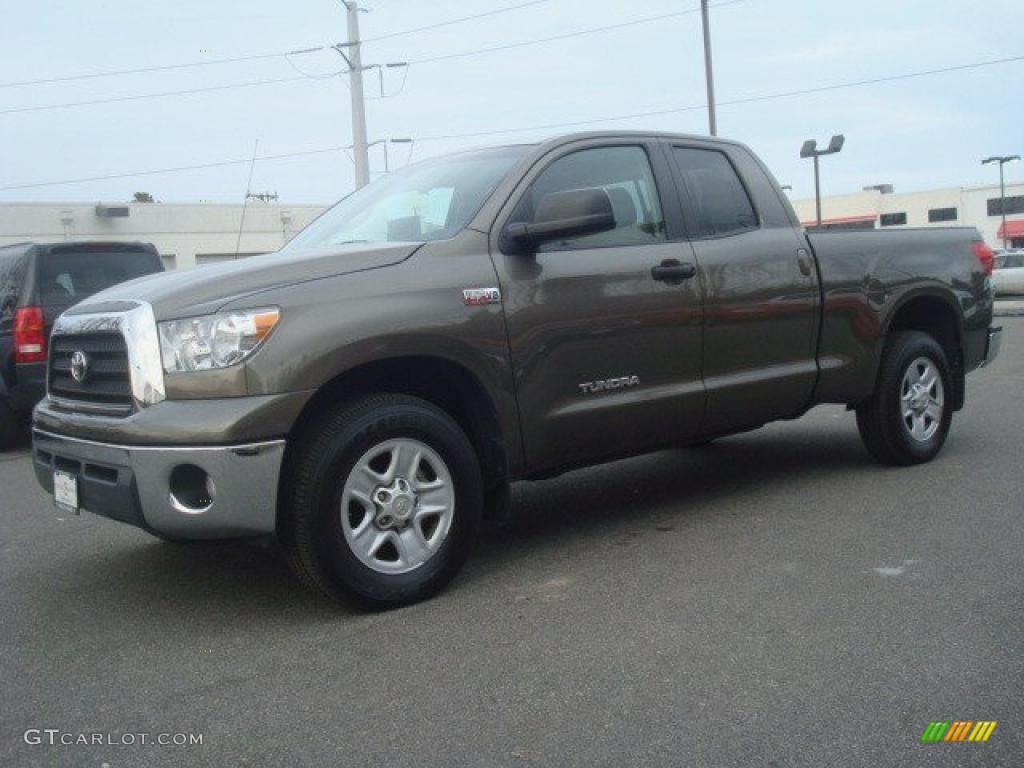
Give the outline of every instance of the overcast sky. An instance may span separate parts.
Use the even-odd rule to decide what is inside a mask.
[[[0,89],[0,187],[249,158],[257,138],[261,156],[320,149],[351,143],[349,92],[342,77],[317,77],[339,69],[338,54],[327,53]],[[704,100],[700,16],[691,14],[551,42],[412,66],[388,72],[385,86],[392,97],[368,102],[369,138],[413,137],[415,159],[471,146],[534,140],[576,128],[544,129],[444,141],[433,137],[564,123],[700,105]],[[797,197],[812,195],[811,167],[796,157],[802,140],[844,132],[848,140],[842,155],[824,160],[825,193],[849,192],[874,183],[892,183],[901,191],[992,182],[996,171],[979,166],[980,158],[994,153],[1024,154],[1024,60],[977,69],[719,108],[719,133],[749,143]],[[719,102],[1023,55],[1024,3],[1019,0],[744,0],[713,9],[716,86]],[[345,14],[340,0],[175,0],[75,2],[0,0],[0,83],[294,50],[345,40]],[[424,59],[692,9],[699,0],[637,0],[628,3],[593,0],[549,0],[490,17],[364,44],[364,64]],[[122,201],[143,190],[165,202],[241,202],[250,168],[241,164],[195,171],[0,191],[0,200]],[[336,152],[257,162],[252,188],[277,192],[289,203],[333,201],[353,188],[352,162]],[[522,3],[527,0],[367,0],[360,26],[365,39]],[[706,111],[698,110],[596,123],[582,128],[639,128],[706,133]],[[9,110],[291,77],[293,81],[206,93],[28,112]],[[393,146],[392,166],[404,163],[409,146]],[[384,169],[378,146],[370,150],[373,171]],[[1007,167],[1013,181],[1024,179],[1024,165]],[[367,94],[378,93],[375,70],[366,79]]]

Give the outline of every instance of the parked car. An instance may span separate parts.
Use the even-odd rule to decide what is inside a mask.
[[[996,296],[1024,294],[1024,251],[1005,251],[997,255],[992,280]]]
[[[21,421],[29,416],[33,407],[45,394],[46,370],[49,334],[57,316],[75,303],[117,283],[164,270],[154,245],[137,242],[73,242],[54,244],[24,243],[0,247],[0,448],[9,446],[15,437]]]
[[[278,253],[206,268],[200,275],[173,273],[105,291],[65,313],[54,327],[49,394],[34,414],[34,466],[39,482],[66,511],[84,508],[176,540],[275,534],[299,578],[332,598],[386,607],[421,599],[443,588],[467,558],[484,514],[503,515],[510,481],[548,477],[565,470],[671,446],[695,444],[800,415],[818,403],[841,403],[855,409],[862,440],[877,460],[898,466],[929,461],[938,453],[966,396],[965,375],[997,356],[1002,329],[993,328],[992,253],[973,227],[806,233],[776,181],[748,148],[732,141],[655,133],[590,133],[427,160],[381,178],[325,212]]]

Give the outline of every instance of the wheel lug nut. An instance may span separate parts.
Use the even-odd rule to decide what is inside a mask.
[[[380,491],[377,495],[377,500],[382,503],[386,503],[389,497],[387,491]]]
[[[378,518],[378,525],[382,527],[389,527],[392,523],[392,517],[385,515]]]

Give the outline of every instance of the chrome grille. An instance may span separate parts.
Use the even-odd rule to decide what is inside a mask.
[[[57,404],[72,410],[107,413],[114,415],[127,415],[132,410],[132,389],[127,346],[122,335],[114,331],[65,335],[55,335],[51,338],[49,370],[49,395]],[[72,374],[72,357],[76,352],[83,352],[88,360],[87,373],[81,381],[76,381]]]

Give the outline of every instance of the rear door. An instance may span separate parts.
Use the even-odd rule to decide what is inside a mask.
[[[548,244],[530,256],[494,253],[505,312],[527,460],[533,470],[584,463],[679,440],[699,431],[705,403],[701,375],[701,306],[696,280],[658,280],[651,271],[666,261],[693,266],[693,252],[683,233],[668,163],[656,142],[592,140],[555,149],[529,171],[497,220],[493,238],[510,221],[528,221],[537,202],[546,194],[584,188],[602,188],[610,197],[616,219],[615,230]]]
[[[708,397],[705,431],[711,433],[740,429],[800,413],[809,401],[817,375],[816,349],[819,295],[812,254],[778,199],[776,189],[755,159],[743,147],[696,141],[666,141],[699,269],[705,320],[703,361],[704,380]]]

